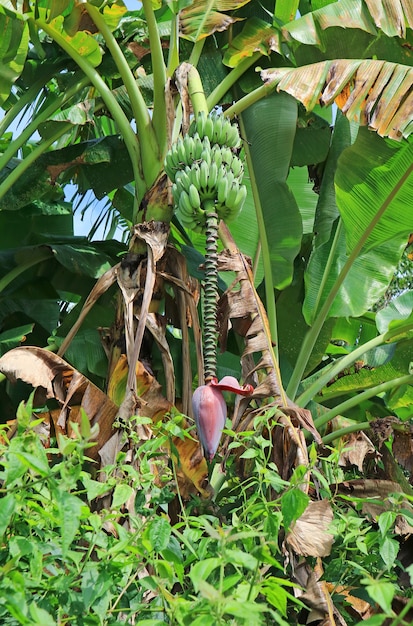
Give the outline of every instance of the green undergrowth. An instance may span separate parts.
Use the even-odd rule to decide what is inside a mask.
[[[213,501],[192,500],[179,503],[173,489],[175,469],[163,457],[155,439],[138,446],[136,463],[130,463],[121,451],[115,463],[96,476],[86,461],[91,439],[96,436],[85,415],[73,438],[60,437],[59,447],[45,448],[41,440],[40,426],[29,402],[19,407],[17,432],[10,442],[4,434],[1,445],[0,554],[0,623],[4,625],[58,626],[114,626],[120,624],[199,626],[276,624],[282,626],[306,624],[308,609],[300,599],[301,589],[293,568],[305,562],[310,572],[316,569],[316,558],[294,557],[287,549],[284,536],[307,507],[309,498],[302,488],[307,475],[306,468],[297,467],[289,481],[283,480],[271,458],[271,443],[259,434],[241,433],[235,442],[248,476],[240,480],[235,457],[230,457],[224,482],[218,478],[219,490]],[[329,500],[335,517],[328,531],[335,537],[331,554],[323,559],[324,575],[334,602],[350,626],[360,621],[343,589],[352,589],[353,596],[369,600],[378,610],[365,625],[380,626],[388,616],[395,626],[392,598],[409,594],[400,584],[399,541],[393,530],[399,503],[395,498],[394,505],[375,522],[361,513],[362,501],[350,503],[336,494],[334,485],[344,478],[335,449],[320,464],[314,448],[310,453],[313,480],[309,491]],[[279,428],[267,417],[266,428]],[[154,465],[160,477],[154,484]]]

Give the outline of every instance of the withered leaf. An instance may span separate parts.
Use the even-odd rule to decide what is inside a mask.
[[[329,527],[333,519],[333,513],[329,501],[326,499],[318,501],[310,501],[305,511],[296,521],[286,538],[288,545],[298,554],[305,556],[323,557],[330,555],[334,537],[329,531]]]
[[[88,450],[88,454],[91,458],[96,459],[100,448],[111,436],[113,423],[118,411],[117,406],[98,388],[79,372],[56,354],[42,348],[26,346],[14,348],[0,358],[0,371],[13,381],[19,379],[24,381],[36,388],[41,387],[45,390],[47,399],[54,398],[59,401],[61,408],[56,424],[60,429],[62,433],[67,433],[72,411],[74,411],[73,421],[76,421],[80,406],[84,410],[92,425],[99,424],[99,430],[96,440],[96,445]]]

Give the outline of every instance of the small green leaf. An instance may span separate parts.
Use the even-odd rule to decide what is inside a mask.
[[[396,589],[393,584],[379,580],[371,582],[371,579],[362,579],[361,582],[366,585],[366,590],[372,600],[377,603],[386,614],[391,614],[392,610],[392,601],[394,597]]]
[[[159,552],[165,549],[168,545],[171,534],[171,528],[170,524],[166,518],[162,517],[156,519],[150,524],[149,531],[149,539],[151,543],[154,550]]]
[[[200,583],[206,580],[213,571],[221,565],[223,559],[216,557],[211,557],[198,562],[191,566],[189,575],[196,591],[198,592],[200,589]]]
[[[281,497],[281,511],[283,516],[285,529],[288,530],[293,522],[299,518],[305,510],[310,499],[307,494],[306,494],[298,488],[287,490]]]
[[[394,565],[400,546],[397,540],[391,538],[385,535],[379,549],[380,555],[384,562],[389,571]]]
[[[80,524],[81,508],[82,510],[83,502],[78,497],[68,492],[61,490],[56,493],[56,503],[58,507],[61,532],[62,550],[63,555],[66,555],[77,532]]]
[[[129,498],[133,495],[134,489],[130,485],[124,484],[118,484],[115,488],[112,501],[112,508],[116,510],[120,508],[124,504],[126,503]]]
[[[8,527],[16,507],[15,497],[11,494],[9,494],[0,499],[0,541]]]
[[[249,553],[236,549],[227,549],[225,553],[227,558],[229,562],[246,568],[246,569],[253,570],[257,567],[257,559]]]
[[[91,501],[97,497],[103,495],[109,491],[110,487],[107,482],[102,482],[94,480],[90,476],[87,472],[82,472],[81,479],[86,490],[88,500]]]
[[[378,525],[383,538],[394,524],[396,515],[397,514],[391,511],[387,511],[380,514],[377,519]]]
[[[44,477],[48,475],[49,471],[49,467],[46,456],[46,463],[44,458],[40,458],[34,454],[27,452],[16,452],[16,456],[18,456],[28,467]]]
[[[30,614],[33,620],[30,622],[32,626],[56,626],[56,622],[50,614],[45,610],[39,607],[33,602],[30,606]]]
[[[249,459],[256,458],[258,455],[258,451],[254,449],[250,448],[249,448],[239,457],[245,459]]]

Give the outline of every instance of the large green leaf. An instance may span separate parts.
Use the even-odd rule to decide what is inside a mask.
[[[334,223],[327,219],[325,234],[321,243],[313,253],[306,275],[307,292],[303,311],[308,323],[312,323],[330,291],[334,288],[341,271],[348,260],[350,254],[354,255],[355,259],[330,309],[330,316],[360,316],[374,304],[384,293],[393,275],[407,241],[411,228],[410,212],[406,211],[413,189],[413,176],[409,174],[413,168],[413,144],[406,141],[401,144],[382,140],[362,127],[355,144],[344,151],[339,161],[336,177],[336,198],[342,221],[337,217]],[[325,238],[332,222],[334,227],[327,242]]]
[[[254,203],[252,196],[250,179],[247,171],[243,181],[247,188],[248,192],[247,198],[242,210],[236,220],[228,225],[232,235],[238,247],[242,253],[251,258],[253,262],[255,283],[257,286],[262,281],[264,269],[263,268],[262,258],[259,254],[260,242],[259,232]]]
[[[287,183],[293,194],[299,208],[303,224],[303,234],[311,234],[314,230],[314,223],[315,213],[318,197],[313,188],[313,183],[309,180],[307,168],[301,167],[295,167],[290,170]]]
[[[360,316],[373,306],[385,292],[391,280],[406,243],[399,238],[393,238],[376,248],[358,255],[346,277],[329,311],[331,317]],[[308,324],[312,324],[319,309],[324,303],[329,293],[335,286],[341,272],[348,259],[346,251],[346,242],[344,230],[336,225],[339,230],[333,230],[330,240],[318,248],[311,258],[306,274],[306,296],[304,304],[304,313]],[[326,276],[326,267],[328,271]]]
[[[338,159],[344,149],[348,147],[355,141],[358,131],[358,125],[349,123],[347,119],[338,112],[335,124],[330,148],[326,162],[323,170],[314,227],[314,247],[317,248],[329,240],[336,220],[339,215],[336,199],[334,181],[337,168]]]
[[[331,251],[331,245],[334,240],[332,233],[335,228],[339,213],[336,203],[334,181],[338,158],[342,151],[351,144],[354,139],[349,122],[339,114],[335,125],[329,152],[322,175],[320,190],[313,228],[314,235],[313,247],[305,277],[306,285],[306,297],[304,301],[303,313],[308,324],[312,325],[320,305],[321,294],[325,288],[324,283],[327,275],[330,280],[330,288],[338,274],[337,259],[333,265],[335,271],[333,276],[327,265]]]
[[[242,113],[242,121],[250,155],[249,172],[253,185],[257,191],[256,201],[260,206],[257,210],[262,213],[271,264],[273,286],[280,289],[285,288],[291,281],[293,273],[293,262],[300,248],[302,233],[302,220],[296,201],[286,182],[288,174],[296,129],[297,113],[296,103],[289,97],[282,94],[273,94],[269,98],[259,101]]]
[[[371,34],[376,34],[376,28],[363,0],[340,0],[340,2],[336,2],[307,14],[300,18],[286,25],[283,29],[287,37],[308,45],[322,45],[323,41],[322,36],[323,30],[337,26],[348,29],[354,28],[366,31]]]
[[[28,50],[29,36],[29,32],[27,22],[12,12],[0,5],[0,31],[1,35],[0,42],[0,106],[8,99],[11,88],[23,70]]]
[[[406,244],[412,229],[411,199],[413,192],[413,141],[404,141],[401,145],[395,142],[381,140],[375,135],[362,128],[354,145],[343,152],[339,161],[336,177],[336,199],[346,230],[347,248],[350,252],[357,244],[362,233],[366,231],[377,217],[381,216],[378,222],[365,241],[363,248],[365,252],[377,247],[391,239],[398,238]]]

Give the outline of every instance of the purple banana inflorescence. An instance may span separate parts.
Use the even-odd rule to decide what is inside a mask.
[[[233,392],[239,395],[251,395],[253,391],[253,387],[248,384],[241,387],[237,380],[231,376],[225,376],[219,383],[215,377],[208,383],[197,388],[194,392],[192,401],[194,414],[199,438],[206,458],[211,462],[217,450],[227,415],[227,407],[222,392],[224,390]]]

